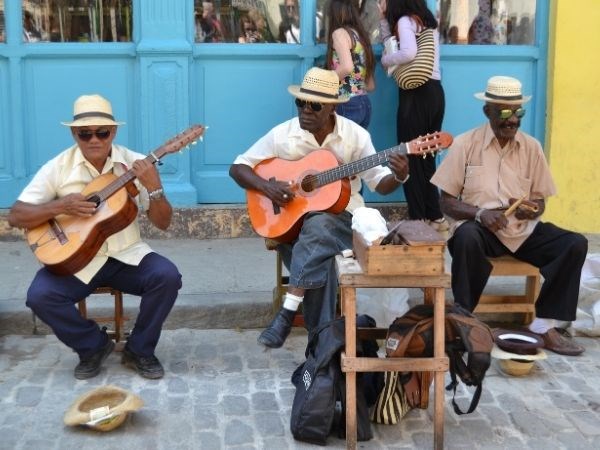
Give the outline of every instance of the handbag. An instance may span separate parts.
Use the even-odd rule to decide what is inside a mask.
[[[416,34],[417,52],[415,58],[407,63],[397,67],[392,74],[400,89],[407,90],[414,89],[421,86],[430,79],[433,71],[435,50],[434,35],[434,29],[430,28],[424,28],[421,32]]]
[[[384,387],[372,409],[370,418],[372,422],[383,424],[397,424],[400,419],[411,409],[406,398],[402,385],[399,380],[399,372],[385,372],[384,377]]]

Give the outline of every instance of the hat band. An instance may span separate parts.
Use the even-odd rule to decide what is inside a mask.
[[[518,100],[522,99],[522,95],[506,96],[502,96],[493,94],[486,91],[485,95],[490,98],[500,100]]]
[[[334,94],[328,94],[308,89],[302,88],[301,86],[300,91],[300,92],[324,97],[329,98],[336,99],[339,97],[338,94],[332,95]]]
[[[101,112],[88,112],[84,113],[81,113],[73,116],[73,120],[78,120],[83,118],[92,117],[101,117],[109,119],[114,121],[114,119],[113,115],[107,113]]]

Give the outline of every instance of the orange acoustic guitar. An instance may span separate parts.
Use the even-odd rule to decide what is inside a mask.
[[[445,132],[437,132],[414,139],[408,143],[399,145],[350,163],[340,165],[333,153],[325,149],[316,150],[299,160],[295,161],[273,158],[263,161],[254,167],[254,172],[262,178],[288,182],[295,195],[293,199],[283,207],[279,207],[261,192],[254,190],[247,190],[247,203],[251,224],[258,235],[281,242],[289,242],[296,238],[300,230],[303,217],[307,212],[322,211],[340,213],[345,209],[349,201],[351,191],[349,177],[366,170],[389,161],[389,156],[395,152],[412,155],[425,155],[437,152],[449,146],[453,140],[452,136]]]
[[[137,215],[138,209],[133,197],[138,193],[132,181],[136,178],[131,169],[118,177],[111,173],[101,175],[88,184],[82,192],[88,201],[96,202],[96,210],[93,216],[87,217],[60,215],[26,232],[28,243],[38,260],[52,272],[59,275],[68,275],[73,274],[84,268],[93,258],[108,237],[120,231],[132,223]],[[193,143],[203,135],[205,128],[200,125],[195,125],[174,137],[148,155],[145,159],[155,164],[166,154],[173,153]]]

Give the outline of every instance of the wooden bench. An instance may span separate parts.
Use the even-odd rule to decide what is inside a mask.
[[[498,294],[494,295],[485,293],[481,296],[478,304],[474,311],[476,313],[524,313],[525,323],[529,323],[533,319],[535,312],[535,302],[539,294],[541,283],[541,276],[537,267],[507,255],[495,258],[488,258],[493,268],[490,276],[525,276],[525,285],[524,292],[505,294]]]

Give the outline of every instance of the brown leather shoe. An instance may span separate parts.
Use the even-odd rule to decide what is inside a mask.
[[[545,333],[540,335],[544,342],[544,348],[558,354],[570,356],[577,356],[584,352],[584,348],[576,343],[566,331],[555,328],[551,328]]]

